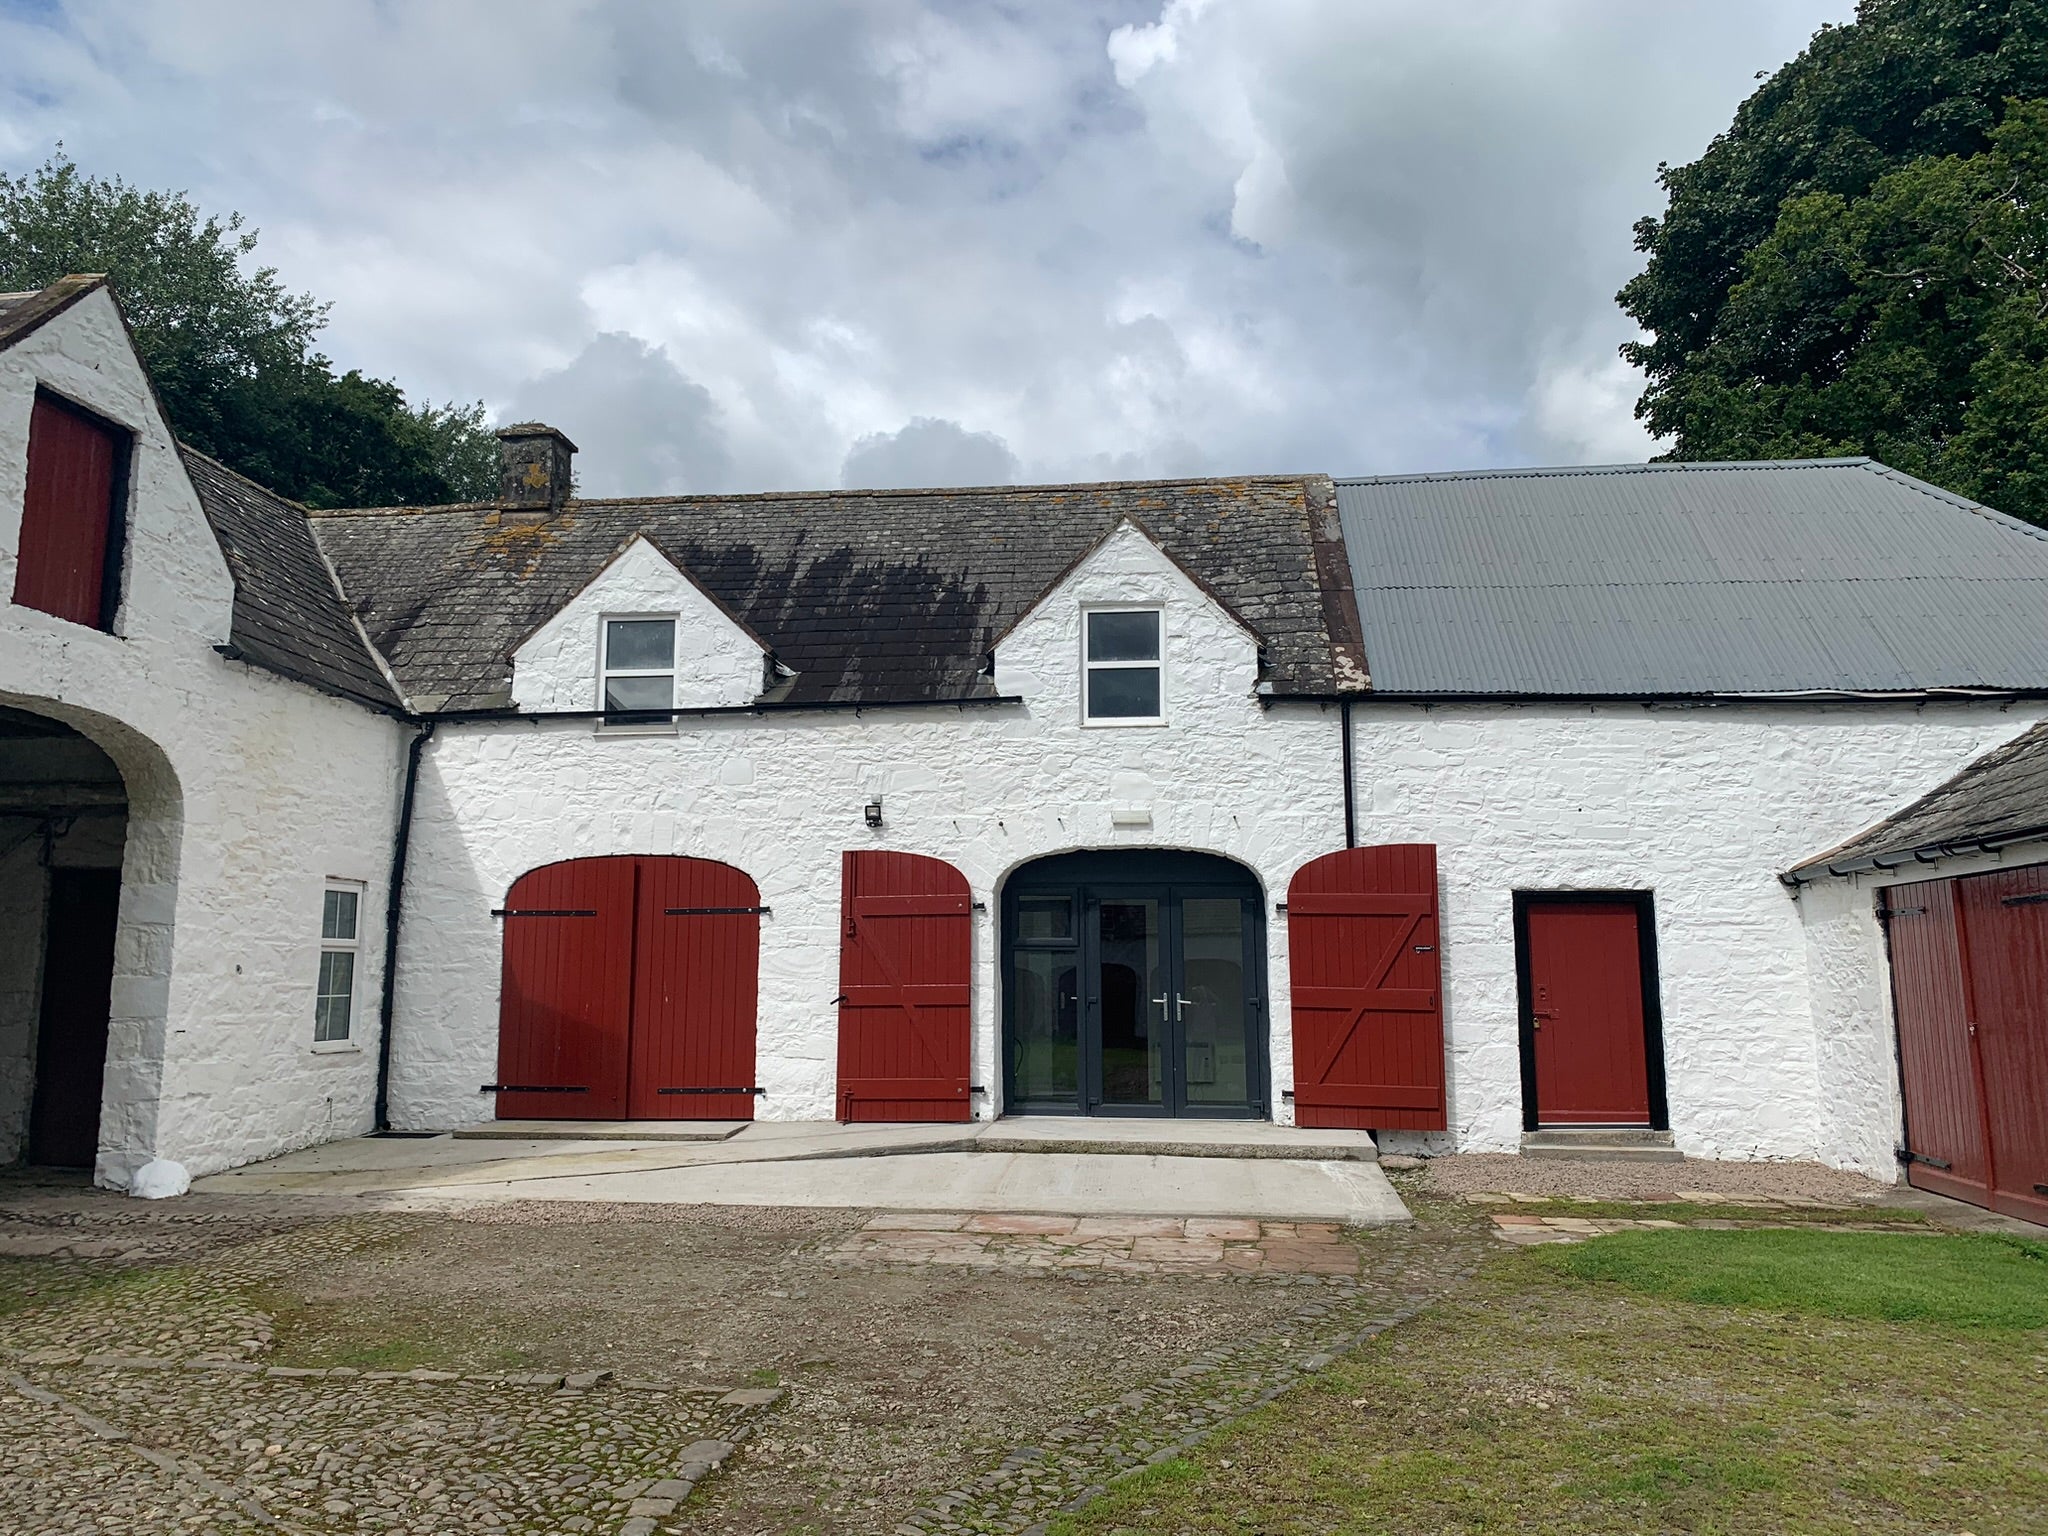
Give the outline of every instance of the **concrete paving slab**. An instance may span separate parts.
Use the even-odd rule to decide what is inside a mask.
[[[1119,1154],[925,1152],[913,1155],[789,1161],[700,1163],[662,1169],[491,1181],[479,1175],[462,1181],[422,1182],[384,1197],[397,1206],[520,1200],[557,1200],[935,1211],[985,1211],[1083,1216],[1104,1215],[1232,1217],[1370,1225],[1406,1220],[1409,1213],[1376,1165],[1354,1159],[1311,1161]]]
[[[1128,1153],[1194,1157],[1377,1161],[1378,1148],[1369,1132],[1277,1126],[1266,1121],[1043,1116],[1012,1116],[983,1124],[976,1138],[976,1150],[1013,1152]]]
[[[456,1130],[451,1134],[455,1140],[507,1140],[568,1141],[591,1140],[647,1142],[724,1142],[749,1126],[747,1121],[587,1121],[497,1120]]]

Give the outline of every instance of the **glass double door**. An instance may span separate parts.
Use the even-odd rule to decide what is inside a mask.
[[[1262,1006],[1256,937],[1260,908],[1256,890],[1210,885],[1104,884],[1016,893],[1010,904],[1008,1022],[1009,1105],[1024,1111],[1133,1115],[1247,1117],[1266,1114]]]

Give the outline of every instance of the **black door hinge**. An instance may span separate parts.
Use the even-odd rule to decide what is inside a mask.
[[[1898,1148],[1895,1152],[1896,1160],[1902,1164],[1920,1163],[1941,1170],[1949,1170],[1953,1167],[1951,1162],[1904,1148]]]

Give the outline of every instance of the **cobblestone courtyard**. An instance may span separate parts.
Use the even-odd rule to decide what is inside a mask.
[[[740,1532],[1023,1531],[1127,1469],[1168,1454],[1455,1285],[1492,1242],[1477,1208],[1365,1234],[1306,1224],[1139,1221],[531,1203],[428,1214],[378,1211],[346,1198],[193,1196],[157,1205],[19,1179],[0,1187],[0,1390],[17,1430],[0,1450],[0,1529],[70,1535],[158,1532]]]

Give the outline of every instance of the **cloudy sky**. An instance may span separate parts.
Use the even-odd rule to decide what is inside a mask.
[[[501,420],[541,417],[577,438],[586,494],[1132,477],[1293,470],[1358,473],[1640,459],[1654,450],[1631,418],[1636,382],[1614,357],[1630,330],[1611,297],[1637,266],[1631,223],[1658,208],[1656,164],[1694,159],[1743,97],[1849,0],[544,0],[0,0],[0,168],[27,170],[61,141],[83,167],[245,213],[288,284],[334,301],[326,351],[428,398],[483,399]]]

